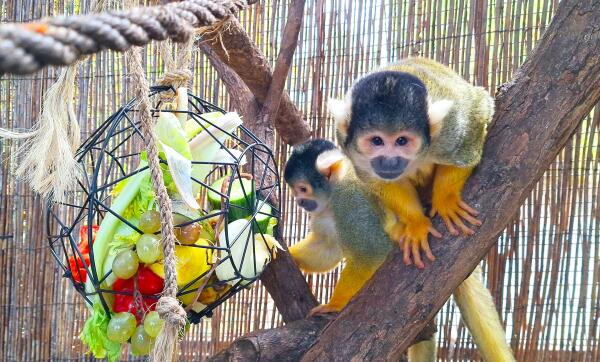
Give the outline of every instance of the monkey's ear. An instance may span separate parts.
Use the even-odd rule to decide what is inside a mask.
[[[430,124],[430,134],[433,138],[438,134],[442,127],[443,123],[443,119],[446,117],[454,103],[452,100],[444,99],[433,102],[429,101],[428,109],[428,113]]]
[[[351,113],[351,105],[349,101],[348,102],[349,96],[344,100],[330,98],[328,101],[328,109],[333,118],[335,122],[336,127],[340,135],[345,141],[347,134]]]
[[[324,176],[330,181],[334,182],[342,179],[346,173],[347,169],[347,165],[344,154],[338,149],[333,149],[322,153],[317,157],[316,162],[316,170]]]

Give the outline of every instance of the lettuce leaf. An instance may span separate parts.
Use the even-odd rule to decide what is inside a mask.
[[[122,344],[108,340],[107,329],[110,318],[106,313],[104,309],[100,303],[95,303],[92,310],[92,314],[88,318],[85,323],[82,331],[79,336],[80,340],[87,346],[95,358],[108,358],[108,362],[117,361],[121,353]]]
[[[127,220],[131,222],[132,219],[138,219],[145,212],[151,209],[154,205],[155,196],[151,181],[149,171],[143,179],[140,184],[139,190],[133,199],[130,203],[120,215]],[[128,181],[129,179],[123,180]]]

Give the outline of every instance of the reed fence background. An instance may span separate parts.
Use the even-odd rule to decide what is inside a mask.
[[[581,127],[537,185],[485,261],[486,281],[493,294],[518,361],[599,361],[600,309],[600,210],[599,132],[600,112],[596,111],[583,121]],[[333,138],[333,126],[324,106],[328,97],[342,95],[354,79],[380,64],[409,55],[429,56],[450,65],[472,83],[488,88],[492,94],[501,83],[508,81],[544,32],[557,6],[557,1],[531,0],[486,1],[452,0],[395,1],[387,0],[308,0],[304,25],[287,87],[293,101],[300,107],[318,136]],[[88,360],[77,337],[87,313],[82,301],[60,273],[47,249],[43,201],[33,195],[27,186],[10,176],[9,170],[15,166],[14,144],[1,140],[0,188],[0,361]],[[238,295],[217,310],[213,318],[191,328],[181,348],[181,360],[199,361],[227,345],[232,339],[253,330],[281,325],[281,319],[264,288],[259,285]],[[84,136],[129,98],[128,72],[123,55],[105,51],[81,64],[77,110]],[[50,68],[31,76],[0,78],[0,127],[31,128],[39,111],[43,94],[60,70]],[[275,59],[289,4],[287,0],[266,0],[241,13],[241,22],[272,63]],[[25,21],[56,14],[88,12],[94,0],[0,0],[0,22]],[[450,301],[438,316],[440,359],[458,361],[480,359],[455,307]],[[194,52],[194,92],[226,108],[229,103],[225,89],[203,54]],[[305,234],[307,217],[293,205],[290,195],[284,189],[285,238],[291,244]],[[328,299],[339,271],[307,278],[320,301]],[[154,81],[162,72],[155,43],[147,48],[148,77]],[[275,147],[281,167],[289,149],[279,142]],[[108,8],[120,7],[120,0],[108,1]]]

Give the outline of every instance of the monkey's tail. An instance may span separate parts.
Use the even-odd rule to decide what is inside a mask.
[[[437,361],[437,353],[436,334],[434,333],[430,339],[420,342],[409,347],[408,352],[408,362],[433,362]]]
[[[490,292],[483,284],[481,280],[481,270],[478,266],[473,273],[458,287],[454,293],[454,298],[460,310],[463,319],[477,346],[483,359],[489,362],[494,362],[515,361],[512,351],[506,340],[505,332],[500,320]]]

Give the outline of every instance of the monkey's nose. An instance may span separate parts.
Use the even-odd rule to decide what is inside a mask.
[[[391,157],[379,156],[371,160],[371,165],[376,174],[382,178],[387,179],[394,179],[401,175],[405,168],[408,162],[404,158],[400,157]]]
[[[316,209],[318,205],[316,201],[307,199],[301,199],[298,201],[298,205],[307,211],[310,212],[314,211]]]

